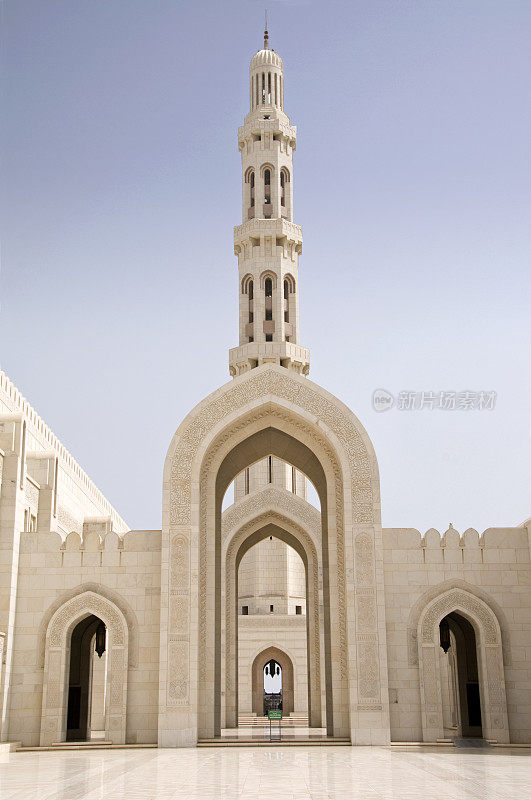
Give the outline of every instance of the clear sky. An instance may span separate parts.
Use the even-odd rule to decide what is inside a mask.
[[[294,220],[303,226],[304,250],[300,265],[301,342],[311,350],[311,378],[342,399],[359,416],[374,444],[380,467],[384,525],[439,529],[517,525],[529,516],[530,434],[529,324],[531,171],[530,80],[531,5],[528,0],[360,0],[356,2],[268,2],[271,44],[284,58],[286,111],[298,128],[294,181]],[[160,528],[162,469],[166,450],[180,421],[197,402],[228,380],[228,348],[237,344],[237,264],[233,255],[232,226],[241,222],[241,171],[236,132],[248,110],[248,64],[262,41],[264,3],[160,0],[3,0],[2,11],[2,249],[0,355],[2,367],[133,528]],[[372,410],[372,392],[379,387],[390,392],[496,391],[495,410]]]

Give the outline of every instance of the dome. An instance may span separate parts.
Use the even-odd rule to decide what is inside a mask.
[[[283,66],[281,57],[273,50],[267,49],[262,49],[255,54],[252,59],[250,65],[250,69],[252,69],[266,65],[271,66],[275,66],[281,69]]]

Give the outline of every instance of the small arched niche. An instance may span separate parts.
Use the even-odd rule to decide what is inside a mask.
[[[271,646],[256,656],[251,666],[252,678],[252,711],[259,716],[266,715],[269,708],[280,708],[286,717],[294,711],[294,669],[292,660],[286,653],[279,648]],[[265,671],[270,667],[271,663],[276,664],[280,670],[281,684],[280,692],[267,692]],[[280,699],[268,700],[265,695],[280,694]]]

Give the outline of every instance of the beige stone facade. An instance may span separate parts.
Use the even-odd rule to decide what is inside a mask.
[[[283,62],[266,40],[250,64],[250,111],[237,137],[242,157],[242,224],[235,229],[235,250],[239,261],[240,341],[228,356],[232,380],[199,403],[179,426],[169,446],[163,470],[162,530],[131,530],[9,380],[0,373],[0,699],[2,740],[40,746],[93,735],[114,743],[158,743],[160,747],[192,746],[238,724],[239,715],[263,714],[266,665],[272,661],[281,668],[284,713],[307,717],[310,725],[358,745],[471,736],[502,742],[531,742],[531,522],[518,527],[467,532],[381,528],[379,471],[372,443],[362,424],[344,404],[309,379],[309,352],[299,344],[298,263],[302,245],[301,229],[293,222],[293,155],[297,133],[283,110]],[[308,501],[310,483],[318,497],[318,508]],[[232,484],[235,499],[224,507],[225,494]]]

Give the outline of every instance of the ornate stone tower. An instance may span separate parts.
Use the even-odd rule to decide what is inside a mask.
[[[234,228],[234,250],[238,258],[239,278],[239,345],[229,351],[229,372],[234,377],[265,363],[275,363],[303,375],[309,373],[309,350],[299,345],[298,260],[302,250],[302,232],[300,226],[293,224],[293,154],[296,144],[296,130],[284,112],[284,79],[282,58],[269,48],[267,29],[264,36],[264,48],[254,55],[250,65],[250,110],[238,132],[238,143],[242,158],[242,224]]]

